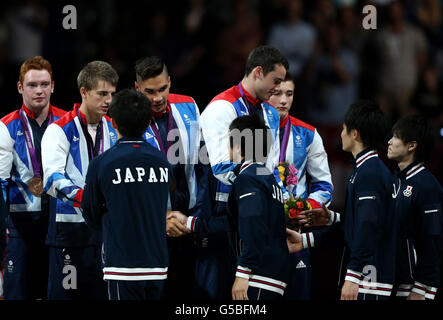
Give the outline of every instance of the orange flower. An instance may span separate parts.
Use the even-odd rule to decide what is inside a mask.
[[[291,219],[293,219],[297,217],[297,212],[295,208],[290,208],[292,209],[289,209],[288,213],[288,217]]]
[[[304,207],[304,206],[303,202],[299,201],[301,202],[297,202],[297,204],[296,204],[298,209],[303,209]]]

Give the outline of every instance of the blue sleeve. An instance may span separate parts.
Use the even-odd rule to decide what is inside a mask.
[[[104,198],[101,191],[99,182],[97,169],[98,163],[97,159],[95,159],[90,162],[87,173],[85,183],[81,205],[83,216],[86,222],[91,228],[96,229],[100,229],[102,225],[102,216],[104,212],[105,208],[105,203]]]
[[[415,212],[416,214],[415,220],[416,230],[416,237],[414,242],[414,246],[416,250],[417,260],[415,280],[427,286],[435,287],[439,288],[440,276],[440,241],[442,226],[442,201],[440,193],[440,186],[427,186],[426,190],[420,190],[417,197]]]
[[[213,238],[217,236],[217,234],[226,233],[231,230],[227,215],[215,216],[215,202],[214,202],[218,181],[212,174],[212,170],[208,165],[201,173],[206,174],[204,192],[199,192],[198,203],[200,208],[192,215],[196,218],[191,225],[191,230],[197,234],[201,238],[211,236],[213,237],[209,239],[209,242],[218,241]],[[198,169],[196,167],[196,175]],[[207,243],[208,239],[205,240]]]
[[[0,178],[1,196],[5,204],[7,201],[7,191],[8,181]]]
[[[197,190],[196,205],[190,210],[190,215],[198,216],[202,216],[201,211],[209,209],[209,200],[208,196],[209,192],[209,182],[210,166],[203,164],[199,160],[199,163],[194,166],[195,173],[197,181]],[[204,140],[200,144],[200,151],[204,146]]]

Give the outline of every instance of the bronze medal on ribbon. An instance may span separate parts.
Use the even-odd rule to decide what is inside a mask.
[[[28,184],[29,189],[32,194],[39,197],[43,194],[44,191],[43,186],[43,182],[41,178],[35,177],[33,178],[32,178]]]

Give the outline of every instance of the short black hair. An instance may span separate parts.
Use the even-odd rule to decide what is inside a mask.
[[[229,137],[230,147],[232,148],[236,145],[240,144],[241,152],[241,156],[250,161],[259,162],[265,162],[270,149],[271,141],[270,129],[258,115],[254,114],[255,115],[247,115],[236,118],[231,123],[229,127]]]
[[[285,77],[283,81],[285,82],[290,81],[294,83],[295,85],[295,81],[294,78],[291,74],[290,72],[286,72],[286,73]]]
[[[434,138],[432,128],[430,127],[426,118],[420,115],[408,115],[399,119],[394,125],[392,129],[392,133],[399,138],[405,143],[413,142],[413,141],[417,142],[417,147],[414,154],[414,160],[423,162],[429,160],[431,154],[434,147]]]
[[[150,78],[156,77],[165,71],[168,76],[168,71],[165,63],[160,57],[156,56],[147,56],[136,61],[135,70],[137,81],[144,81]]]
[[[280,52],[277,48],[272,47],[264,45],[256,48],[251,51],[247,59],[245,69],[245,75],[248,76],[256,66],[262,66],[264,75],[266,75],[270,72],[274,71],[276,65],[281,65],[287,70],[289,69],[289,65],[288,61]]]
[[[114,120],[121,135],[125,137],[141,137],[148,127],[152,117],[151,104],[150,100],[142,94],[133,89],[124,89],[114,95],[109,110],[110,115]]]
[[[385,144],[388,132],[388,123],[386,117],[379,107],[377,103],[371,100],[359,100],[351,104],[346,113],[344,119],[344,123],[348,132],[354,129],[358,131],[363,144],[365,148],[369,148],[376,149],[380,148]]]

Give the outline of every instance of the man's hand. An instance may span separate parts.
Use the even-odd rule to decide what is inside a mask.
[[[169,211],[167,212],[166,221],[166,234],[169,236],[175,237],[179,237],[189,233],[189,231],[186,227],[186,223],[184,224],[177,218],[175,217],[179,214],[176,213],[183,215],[181,212],[177,211]]]
[[[171,218],[173,217],[179,220],[182,225],[186,226],[186,225],[188,218],[188,217],[179,211],[168,211],[167,216],[167,218]]]
[[[287,239],[286,239],[289,252],[292,253],[300,251],[303,249],[302,238],[301,234],[300,233],[290,229],[286,228]]]
[[[359,288],[359,285],[356,283],[349,281],[345,281],[341,292],[341,300],[357,300]]]
[[[425,300],[425,296],[421,294],[419,294],[415,292],[410,292],[409,297],[408,295],[407,300]]]
[[[249,300],[248,297],[247,292],[249,285],[249,280],[244,278],[238,277],[236,277],[235,281],[232,288],[232,296],[233,300]]]
[[[330,210],[326,207],[324,203],[322,203],[322,207],[314,209],[302,211],[299,216],[299,222],[305,226],[306,227],[318,226],[322,226],[327,225],[330,219],[331,214]]]

